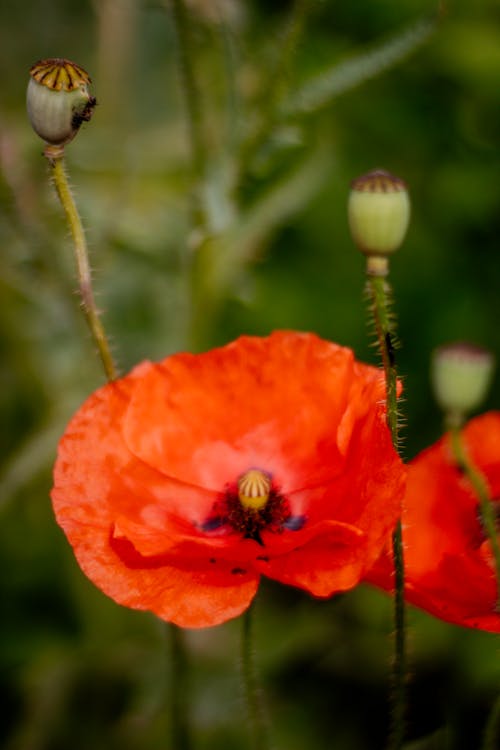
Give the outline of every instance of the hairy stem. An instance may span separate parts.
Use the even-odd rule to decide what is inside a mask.
[[[68,182],[62,148],[55,155],[49,147],[46,152],[51,171],[51,176],[58,196],[64,211],[73,241],[82,308],[91,333],[98,350],[107,379],[110,381],[116,378],[117,373],[108,342],[96,305],[93,291],[91,273],[86,240],[81,220]]]
[[[187,705],[188,687],[188,657],[185,642],[184,633],[181,628],[169,623],[167,625],[168,647],[170,666],[169,703],[170,713],[170,726],[171,746],[172,750],[191,750],[192,746],[189,728]]]
[[[291,9],[287,24],[281,39],[278,43],[278,51],[275,58],[275,63],[267,78],[269,82],[262,101],[259,106],[260,116],[258,123],[242,147],[240,157],[239,174],[240,183],[243,182],[255,155],[267,140],[274,126],[279,106],[287,93],[289,87],[290,75],[293,59],[299,44],[300,39],[306,25],[307,16],[311,6],[311,0],[295,0]]]
[[[279,102],[284,96],[288,87],[291,65],[306,23],[307,15],[311,5],[310,0],[295,0],[283,38],[281,48],[273,78],[273,98],[275,103]]]
[[[242,674],[248,717],[252,733],[252,750],[268,750],[269,746],[268,735],[264,707],[255,664],[255,655],[253,647],[252,607],[250,606],[242,616],[241,653]]]
[[[381,354],[386,381],[387,424],[391,433],[392,441],[395,448],[399,450],[398,408],[397,399],[397,372],[395,358],[396,341],[390,307],[390,287],[384,276],[370,276],[368,278],[368,285],[379,350]]]
[[[195,49],[190,28],[189,15],[184,0],[172,0],[173,17],[177,35],[179,64],[187,111],[192,153],[193,171],[199,180],[205,177],[207,162],[207,156],[200,91],[194,67]]]
[[[497,586],[497,610],[500,605],[500,545],[497,531],[495,514],[488,485],[485,478],[468,454],[459,427],[452,427],[450,433],[451,447],[456,463],[468,480],[479,502],[479,506],[483,528],[491,547],[495,567]]]
[[[404,588],[404,562],[401,520],[398,520],[392,536],[392,547],[395,576],[394,619],[395,634],[392,697],[392,728],[388,746],[389,750],[400,750],[403,745],[405,730],[406,696],[405,684],[406,676],[406,634]],[[397,399],[397,372],[395,358],[396,340],[390,306],[390,288],[385,276],[367,273],[368,292],[371,304],[371,311],[375,325],[378,347],[382,357],[386,383],[386,400],[387,422],[395,449],[399,452],[398,406]]]
[[[500,696],[498,696],[491,710],[485,729],[482,750],[496,750],[500,744]]]

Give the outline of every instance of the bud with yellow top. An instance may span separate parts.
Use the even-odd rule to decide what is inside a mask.
[[[74,138],[83,122],[90,120],[97,100],[88,92],[91,80],[86,71],[78,65],[66,59],[60,58],[49,58],[37,62],[30,68],[30,78],[27,91],[27,111],[33,129],[47,143],[54,147],[62,147]]]

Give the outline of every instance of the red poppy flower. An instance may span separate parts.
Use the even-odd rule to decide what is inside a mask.
[[[445,435],[435,444],[420,454],[409,464],[406,496],[403,503],[403,531],[405,560],[406,598],[411,603],[446,621],[492,632],[500,632],[500,614],[496,606],[498,592],[491,548],[482,527],[477,497],[453,457],[449,435]],[[494,504],[500,506],[500,413],[492,412],[473,419],[462,431],[465,450],[486,479]],[[386,552],[367,576],[367,580],[387,590],[391,590],[393,577],[390,556]]]
[[[399,514],[406,471],[392,447],[383,405],[385,385],[382,371],[356,362],[351,351],[307,333],[277,332],[266,338],[246,337],[203,354],[176,354],[157,364],[141,363],[128,376],[102,387],[87,400],[73,418],[60,442],[52,496],[56,517],[68,537],[82,569],[94,583],[117,602],[134,608],[151,610],[164,619],[185,627],[212,626],[242,613],[253,599],[261,575],[304,589],[321,598],[354,586],[377,557]]]

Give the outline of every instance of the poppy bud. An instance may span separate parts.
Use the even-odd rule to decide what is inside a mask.
[[[351,233],[356,244],[362,253],[372,258],[381,258],[381,269],[387,269],[386,257],[396,251],[401,244],[407,231],[410,215],[410,202],[405,182],[383,170],[375,170],[352,181],[348,205],[348,217]],[[372,265],[377,266],[376,260]]]
[[[466,414],[476,409],[484,399],[491,382],[494,366],[494,358],[490,352],[482,348],[463,342],[459,342],[440,347],[434,351],[431,363],[431,376],[435,398],[439,406],[447,415],[450,425],[459,425]]]
[[[83,122],[91,119],[96,100],[89,92],[90,77],[83,68],[68,60],[59,57],[37,61],[30,69],[30,79],[27,91],[27,109],[29,118],[35,132],[46,142],[55,146],[61,146],[73,139]]]

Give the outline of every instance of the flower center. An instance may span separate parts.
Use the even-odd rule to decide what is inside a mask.
[[[237,483],[238,495],[240,501],[243,507],[252,510],[257,511],[264,507],[268,501],[271,490],[271,479],[269,475],[258,469],[250,469],[240,477]]]
[[[206,533],[224,534],[234,532],[241,534],[244,539],[251,539],[263,546],[262,532],[280,533],[286,530],[297,531],[301,529],[306,521],[305,516],[293,516],[287,498],[282,495],[269,473],[253,468],[243,474],[234,482],[228,484],[213,506],[211,513],[200,528]]]

